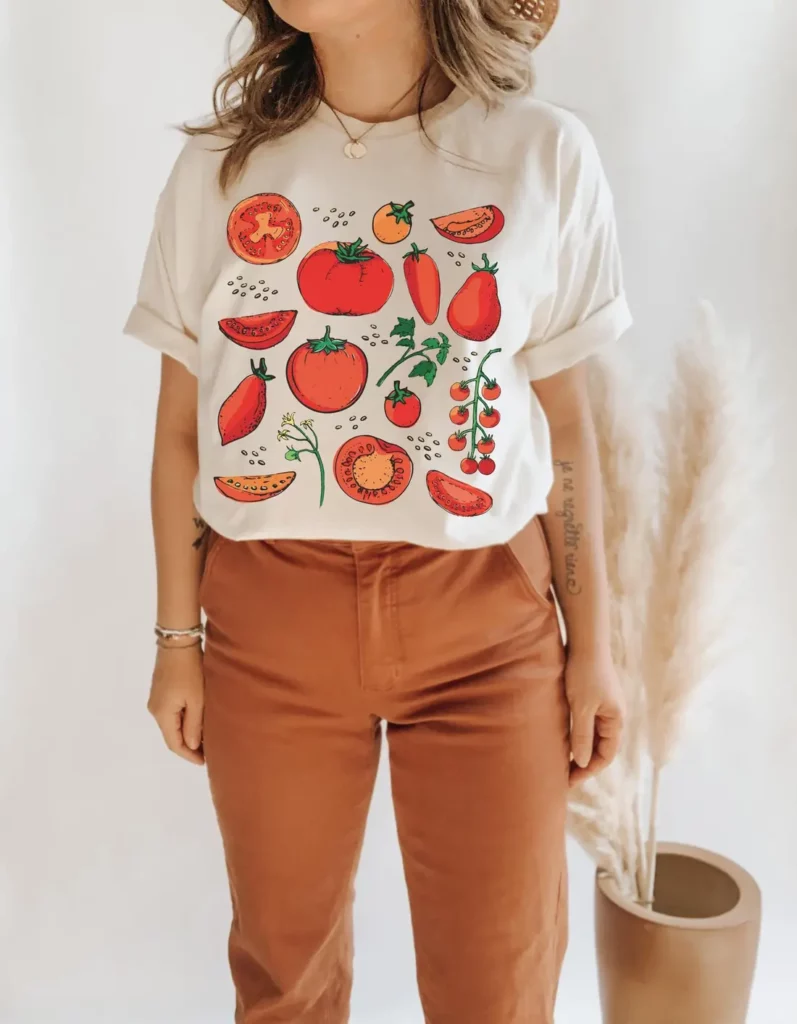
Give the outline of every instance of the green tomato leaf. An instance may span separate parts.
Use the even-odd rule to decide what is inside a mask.
[[[390,336],[395,336],[413,338],[415,330],[415,319],[398,317],[396,326],[393,329]]]
[[[435,338],[429,338],[424,340],[423,345],[423,349],[438,349],[441,343]]]
[[[450,351],[450,342],[446,335],[440,333],[441,341],[439,349],[437,353],[437,361],[439,365],[443,365],[445,363]]]
[[[396,342],[396,346],[402,346],[406,347],[411,350],[415,348],[415,342],[410,338],[402,338]]]
[[[433,362],[427,358],[415,364],[409,375],[411,377],[423,377],[428,387],[431,386],[436,378],[437,368]]]

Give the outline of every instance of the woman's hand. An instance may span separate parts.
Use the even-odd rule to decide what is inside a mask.
[[[614,760],[620,745],[625,711],[623,695],[609,654],[583,655],[571,654],[568,658],[565,674],[566,695],[571,709],[571,748],[572,758],[570,780],[571,787],[602,771]]]
[[[170,750],[196,765],[204,765],[204,757],[201,747],[204,704],[204,681],[201,645],[196,644],[188,647],[159,648],[151,686],[148,709],[155,719]]]

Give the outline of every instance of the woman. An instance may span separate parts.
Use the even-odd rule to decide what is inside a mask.
[[[164,353],[153,474],[153,512],[158,574],[157,660],[149,705],[171,751],[207,768],[225,847],[234,910],[230,949],[239,1023],[346,1021],[351,980],[353,883],[385,722],[395,809],[411,904],[420,991],[429,1024],[540,1024],[551,1020],[566,936],[565,812],[568,786],[605,767],[620,743],[621,702],[610,659],[598,468],[582,361],[628,327],[610,194],[590,135],[573,117],[530,97],[530,52],[548,27],[545,17],[525,21],[500,0],[255,0],[244,9],[254,24],[253,47],[220,83],[213,123],[194,129],[161,196],[140,290],[126,330]],[[563,645],[552,586],[567,626]],[[201,606],[208,615],[202,651]]]

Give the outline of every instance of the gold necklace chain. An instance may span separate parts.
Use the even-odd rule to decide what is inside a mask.
[[[378,121],[371,124],[358,136],[352,135],[339,113],[324,99],[323,101],[337,120],[349,140],[344,147],[344,155],[350,159],[360,159],[367,154],[367,148],[361,140],[370,132],[385,121]],[[405,93],[401,95],[387,111],[388,116],[417,88],[423,76],[422,74],[410,87]]]

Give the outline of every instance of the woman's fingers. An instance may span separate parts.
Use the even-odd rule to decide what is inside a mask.
[[[189,699],[183,712],[182,725],[182,734],[185,745],[193,751],[198,751],[201,745],[202,739],[203,707],[203,701]]]
[[[592,757],[595,744],[595,710],[586,706],[576,706],[572,710],[571,738],[570,736],[571,752],[576,765],[581,768],[586,768],[589,764]]]
[[[177,710],[167,711],[163,709],[153,713],[168,748],[172,752],[194,764],[200,765],[204,763],[204,759],[201,753],[190,748],[185,741],[183,729],[184,715],[184,707]]]

